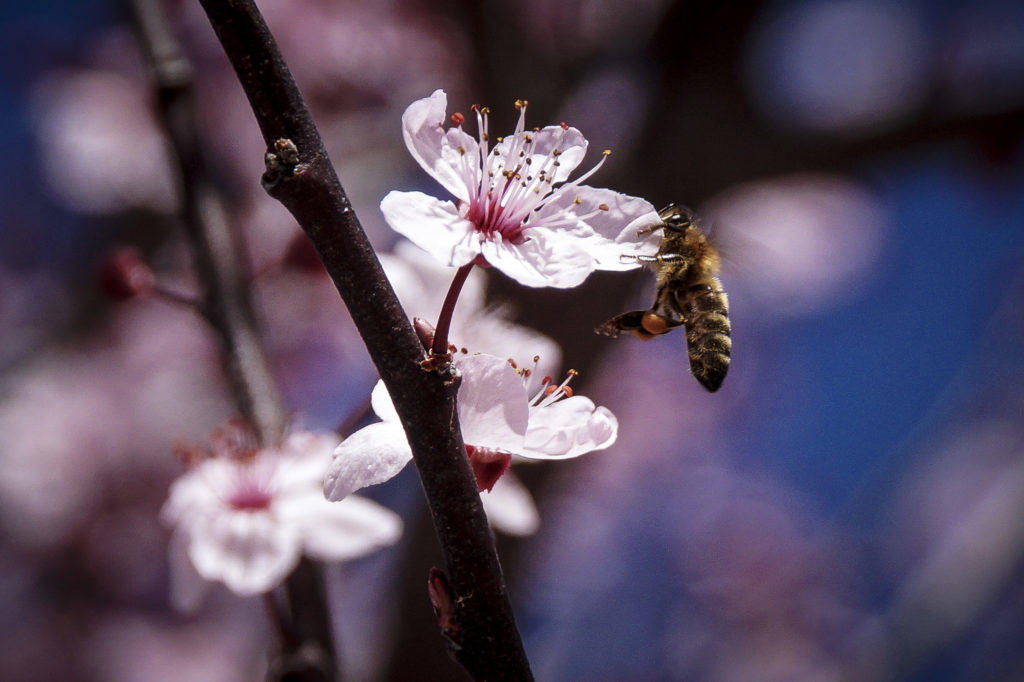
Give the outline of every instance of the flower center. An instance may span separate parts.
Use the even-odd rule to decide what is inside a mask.
[[[271,488],[270,481],[272,477],[269,471],[258,471],[246,466],[246,468],[237,472],[237,477],[231,493],[226,500],[228,506],[237,511],[259,511],[269,509],[274,499]]]
[[[272,497],[268,492],[254,488],[236,491],[229,499],[228,503],[231,508],[240,511],[255,511],[268,509],[272,501]]]
[[[560,158],[570,127],[563,122],[558,130],[550,129],[529,131],[525,130],[525,114],[528,102],[518,99],[515,104],[520,113],[515,132],[507,138],[498,138],[493,150],[489,148],[489,108],[475,106],[479,140],[479,168],[469,168],[475,161],[464,157],[464,172],[469,181],[470,198],[460,206],[460,212],[486,239],[521,244],[529,239],[530,217],[558,190],[571,189],[587,178],[603,164],[607,151],[595,167],[573,182],[555,188],[565,177],[559,175]],[[460,113],[452,116],[452,123],[460,125],[464,118]],[[538,141],[543,138],[543,150],[538,152]]]

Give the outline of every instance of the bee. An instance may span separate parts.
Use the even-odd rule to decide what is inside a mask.
[[[718,277],[720,260],[717,252],[700,229],[693,213],[685,207],[670,204],[659,212],[660,223],[639,230],[639,237],[663,229],[661,245],[654,256],[623,256],[648,265],[656,274],[657,292],[653,306],[648,310],[634,310],[615,316],[595,329],[596,333],[612,337],[627,331],[646,341],[680,326],[685,326],[688,355],[691,371],[695,377],[708,391],[713,392],[719,388],[729,368],[731,351],[730,324],[728,317],[728,300]]]

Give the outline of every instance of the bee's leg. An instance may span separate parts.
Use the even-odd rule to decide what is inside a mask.
[[[642,318],[649,311],[641,310],[634,310],[616,316],[603,323],[595,329],[595,333],[606,336],[612,337],[616,337],[622,332],[630,332],[643,331],[642,322]]]
[[[653,310],[636,310],[618,315],[605,322],[595,329],[595,333],[616,338],[621,332],[629,332],[643,340],[648,340],[658,335],[663,334],[681,325],[681,320],[675,319],[675,315],[666,315]]]
[[[682,325],[682,321],[673,313],[666,314],[655,310],[651,310],[645,312],[641,320],[641,330],[634,330],[633,333],[640,338],[645,339],[658,335],[665,334],[673,329]]]
[[[642,228],[637,231],[637,236],[642,237],[651,234],[656,231],[664,227],[664,223],[657,223],[646,227]]]
[[[682,311],[677,304],[675,293],[678,288],[673,280],[661,285],[657,293],[654,306],[641,318],[641,325],[649,334],[662,334],[683,325],[683,316]]]

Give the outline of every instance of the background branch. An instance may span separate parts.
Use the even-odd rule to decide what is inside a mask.
[[[224,205],[209,172],[195,118],[191,68],[179,46],[158,0],[130,0],[130,7],[142,47],[152,67],[162,121],[172,148],[181,209],[181,219],[203,291],[201,311],[221,341],[222,360],[237,408],[256,433],[262,445],[278,442],[285,432],[286,417],[260,336],[244,260],[245,244],[228,219]],[[279,637],[280,657],[271,663],[271,678],[313,682],[332,681],[339,676],[322,568],[317,562],[304,558],[286,580],[287,622],[281,624],[287,636]]]
[[[422,371],[423,349],[382,270],[330,162],[317,129],[268,28],[252,0],[200,0],[246,92],[269,151],[264,185],[295,217],[312,242],[343,299],[394,402],[409,440],[445,559],[460,635],[452,651],[459,662],[477,679],[532,679],[515,623],[491,534],[465,453],[455,410],[455,388],[437,374]]]

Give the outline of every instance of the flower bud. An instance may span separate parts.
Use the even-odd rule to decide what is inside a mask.
[[[112,299],[121,301],[150,295],[154,291],[156,284],[155,275],[136,248],[128,246],[122,246],[109,253],[99,268],[98,281],[101,290]]]
[[[285,267],[315,274],[325,272],[322,262],[311,241],[303,232],[293,238],[287,248],[282,263]]]

